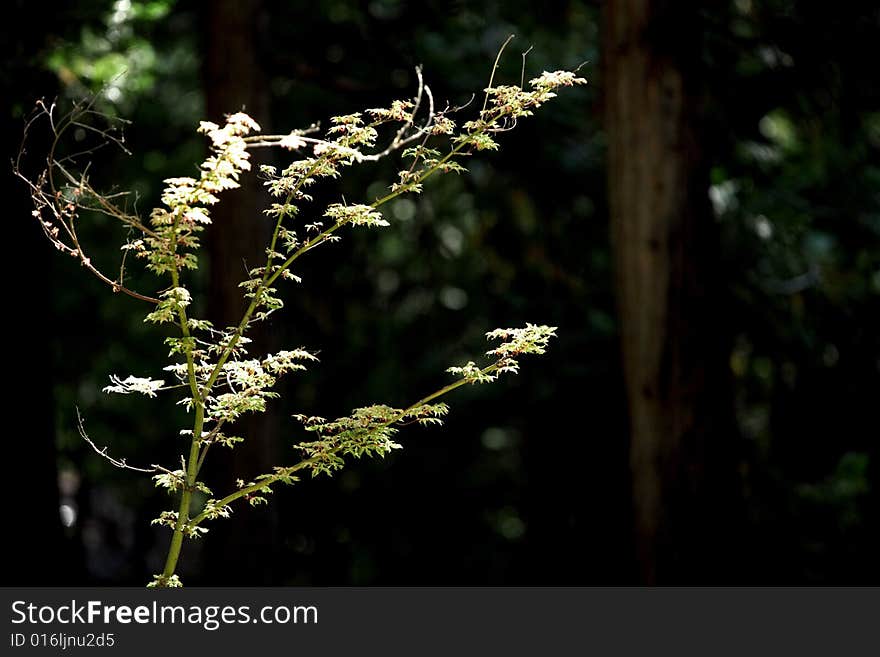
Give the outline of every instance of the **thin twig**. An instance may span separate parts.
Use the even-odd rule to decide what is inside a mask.
[[[89,444],[95,452],[116,467],[123,469],[146,473],[153,473],[164,468],[154,465],[149,468],[141,468],[129,465],[125,459],[116,459],[110,456],[107,452],[108,447],[98,448],[92,440],[87,434],[84,428],[83,419],[78,408],[76,409],[77,417],[77,421],[79,433],[83,440]]]
[[[504,50],[508,44],[515,36],[514,34],[510,34],[498,51],[492,70],[487,88],[492,88],[495,74],[499,65],[500,59]],[[481,112],[486,110],[489,93],[487,90],[485,96]]]
[[[422,135],[427,134],[435,119],[434,102],[433,95],[429,86],[424,83],[421,67],[415,67],[418,83],[418,89],[414,101],[414,107],[409,120],[402,125],[389,145],[383,151],[363,157],[365,161],[376,161],[405,145],[419,139]],[[412,134],[405,136],[408,130],[412,129],[416,116],[420,109],[423,97],[427,97],[428,103],[428,114],[424,124]]]
[[[532,44],[527,50],[522,53],[522,62],[521,79],[520,90],[524,89],[524,81],[527,55],[533,50],[534,46]]]
[[[409,119],[403,123],[389,143],[382,151],[370,154],[359,154],[354,158],[359,162],[373,162],[378,161],[405,146],[416,141],[426,135],[430,136],[430,130],[437,115],[433,93],[429,85],[425,84],[421,67],[415,67],[418,85],[416,94],[413,99],[414,106]],[[303,136],[307,133],[316,131],[318,127],[314,125],[304,130],[293,131],[286,135],[256,135],[243,138],[248,148],[261,148],[282,146],[283,142],[288,141],[282,147],[292,150],[300,150],[305,146],[315,146],[331,144],[325,139]],[[415,127],[415,119],[421,108],[423,102],[427,102],[427,113],[421,125]],[[456,111],[461,108],[456,108],[450,111]],[[298,145],[293,146],[291,142]]]
[[[53,245],[60,251],[78,259],[83,266],[115,291],[157,305],[160,299],[126,288],[122,279],[114,280],[102,272],[94,265],[77,236],[75,221],[78,217],[77,210],[88,209],[110,216],[147,235],[156,236],[137,217],[128,214],[109,200],[119,195],[104,195],[95,191],[87,182],[88,165],[82,174],[76,175],[68,169],[66,165],[75,165],[77,157],[90,154],[98,147],[111,143],[115,144],[126,152],[122,138],[114,135],[111,128],[104,130],[89,126],[78,119],[85,115],[98,114],[91,108],[93,100],[79,104],[58,122],[55,118],[56,103],[46,104],[44,100],[37,101],[35,113],[26,123],[18,155],[13,164],[13,173],[29,186],[35,209],[32,214],[39,222],[44,233]],[[36,121],[46,117],[52,131],[53,140],[46,161],[45,169],[32,181],[22,170],[22,162],[28,137]],[[72,126],[89,131],[101,136],[105,141],[97,147],[89,149],[58,159],[55,154],[64,132]],[[67,184],[62,190],[56,187],[54,175],[56,171]],[[96,199],[97,206],[86,205],[84,198]]]

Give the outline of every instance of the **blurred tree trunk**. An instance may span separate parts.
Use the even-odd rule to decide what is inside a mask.
[[[223,124],[224,115],[244,110],[265,128],[269,112],[269,90],[260,55],[259,35],[262,6],[260,1],[217,0],[204,4],[204,24],[207,30],[204,72],[207,119]],[[238,284],[247,278],[247,270],[264,264],[270,228],[262,211],[266,200],[259,180],[253,172],[242,177],[240,189],[224,192],[222,202],[212,209],[213,224],[207,232],[210,272],[208,316],[219,326],[232,326],[239,322],[246,305]],[[208,578],[222,573],[222,584],[271,584],[277,519],[275,506],[268,505],[255,510],[243,509],[212,530],[213,540],[207,550]],[[237,477],[248,481],[277,464],[277,415],[270,407],[266,414],[250,416],[237,422],[233,432],[246,440],[232,454],[215,452],[208,467],[225,491]],[[255,341],[247,348],[256,358],[272,348],[265,324],[256,326],[249,335]],[[251,161],[255,169],[265,154],[254,150]]]
[[[735,435],[727,361],[729,354],[723,311],[716,228],[708,198],[709,176],[701,122],[702,97],[699,5],[663,0],[612,0],[605,5],[603,38],[605,117],[608,140],[610,210],[623,361],[630,425],[630,459],[636,554],[641,579],[645,584],[730,580],[730,566],[722,555],[731,552],[734,522],[729,503],[736,495],[735,461],[730,450]]]

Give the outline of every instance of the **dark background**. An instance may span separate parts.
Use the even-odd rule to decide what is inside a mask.
[[[485,87],[498,47],[513,32],[498,81],[519,83],[522,52],[531,45],[526,75],[584,64],[588,87],[567,91],[502,139],[502,151],[470,159],[468,175],[431,180],[423,195],[391,204],[387,231],[349,233],[341,243],[302,260],[303,285],[282,287],[286,308],[268,322],[258,344],[268,349],[303,345],[321,351],[321,366],[286,382],[270,413],[247,424],[248,445],[229,458],[208,463],[205,478],[217,491],[295,457],[296,412],[334,417],[371,402],[405,405],[448,381],[442,370],[484,351],[483,332],[528,321],[560,327],[549,355],[524,361],[520,376],[456,392],[446,427],[405,430],[402,450],[383,461],[354,462],[338,475],[279,489],[268,507],[236,509],[233,520],[215,522],[206,541],[186,544],[179,573],[186,584],[880,584],[876,411],[880,378],[880,56],[880,12],[875,4],[748,0],[729,2],[396,2],[75,1],[43,5],[15,0],[6,6],[1,78],[9,158],[15,154],[25,118],[38,97],[69,99],[102,89],[101,110],[133,121],[126,134],[131,156],[102,151],[92,165],[93,184],[136,191],[142,215],[157,203],[163,177],[189,175],[206,152],[193,127],[244,107],[272,134],[411,95],[419,63],[438,100],[460,103]],[[46,244],[31,218],[27,189],[10,175],[4,177],[6,381],[4,424],[6,584],[143,584],[160,569],[169,536],[148,522],[171,503],[146,477],[115,469],[92,452],[75,431],[77,406],[94,441],[133,463],[176,463],[185,416],[172,401],[102,395],[108,374],[158,376],[165,356],[161,332],[143,323],[140,302],[114,294]],[[207,261],[194,284],[199,312],[220,323],[239,309],[229,291],[266,228],[258,185],[230,193],[215,215]],[[316,200],[370,199],[396,176],[393,163],[356,171]],[[125,232],[97,216],[82,222],[94,255],[112,270]],[[141,289],[159,286],[147,276],[135,275]]]

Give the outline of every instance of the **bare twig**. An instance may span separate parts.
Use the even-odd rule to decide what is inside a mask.
[[[83,266],[114,291],[157,305],[160,299],[126,288],[121,277],[116,281],[95,267],[78,237],[75,224],[79,216],[78,210],[91,210],[107,215],[146,235],[155,236],[137,217],[129,214],[111,201],[120,195],[102,194],[93,189],[87,179],[88,165],[80,175],[71,170],[76,164],[78,158],[92,154],[99,148],[112,143],[127,153],[123,138],[114,134],[114,128],[103,129],[89,125],[80,119],[84,117],[101,115],[92,108],[94,98],[77,105],[59,120],[55,118],[56,104],[38,100],[34,114],[26,121],[18,154],[13,163],[13,173],[29,187],[34,205],[32,214],[51,243],[61,252],[78,259]],[[23,172],[23,163],[27,141],[37,121],[44,118],[48,121],[52,134],[52,140],[44,169],[34,179]],[[71,126],[100,136],[103,141],[96,146],[59,158],[55,156],[63,135]],[[56,186],[55,173],[67,184],[60,189]]]
[[[416,94],[413,99],[414,106],[409,119],[403,123],[389,143],[382,151],[370,154],[359,154],[355,159],[359,162],[373,162],[378,161],[403,147],[428,135],[437,115],[433,94],[430,88],[424,81],[421,67],[415,67],[418,85]],[[305,135],[317,131],[318,127],[316,123],[307,129],[294,131],[286,135],[256,135],[243,138],[248,148],[281,147],[291,150],[300,150],[307,146],[316,146],[329,144],[328,140]],[[421,125],[416,126],[416,118],[424,103],[427,104],[427,112]],[[446,109],[442,114],[456,111],[461,108]]]
[[[415,67],[418,83],[418,89],[414,101],[414,107],[409,120],[401,126],[389,145],[383,151],[363,157],[365,161],[376,161],[405,145],[413,142],[425,135],[430,134],[429,130],[435,120],[434,99],[430,87],[424,83],[421,67]],[[428,114],[423,125],[411,134],[406,133],[413,128],[416,115],[419,111],[424,96],[428,100]]]
[[[521,82],[520,87],[521,91],[524,87],[524,81],[527,55],[533,50],[534,46],[532,45],[525,51],[521,54],[522,58]]]
[[[157,465],[153,465],[149,468],[141,468],[129,465],[125,459],[116,459],[110,456],[107,452],[108,447],[98,448],[92,440],[87,434],[84,428],[83,419],[78,408],[76,409],[77,417],[77,421],[79,433],[82,439],[91,446],[94,451],[117,468],[135,471],[143,473],[153,473],[164,469]]]
[[[493,86],[495,74],[498,68],[501,57],[504,50],[508,44],[515,36],[514,34],[510,34],[498,51],[491,73],[487,89],[491,88]],[[488,103],[489,94],[487,90],[485,94],[484,101],[481,111],[485,111]]]

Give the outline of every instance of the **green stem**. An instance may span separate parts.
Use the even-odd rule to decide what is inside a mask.
[[[194,437],[192,441],[189,457],[187,461],[187,469],[185,481],[178,510],[178,519],[174,529],[162,575],[166,579],[174,575],[181,550],[185,527],[190,524],[189,511],[195,482],[199,443]],[[203,408],[200,404],[196,409],[196,416],[194,424],[194,435],[200,435],[203,422]]]
[[[209,445],[200,450],[204,425],[204,405],[210,391],[225,362],[241,335],[260,297],[256,295],[237,331],[235,337],[226,348],[223,359],[217,364],[203,390],[199,389],[191,347],[186,347],[187,376],[195,412],[189,457],[185,462],[186,471],[185,482],[178,508],[178,518],[174,528],[162,576],[167,580],[175,573],[184,537],[184,529],[190,524],[189,513],[192,496],[198,474],[204,462]],[[178,305],[178,316],[183,337],[187,339],[191,337],[185,308]],[[290,193],[287,199],[288,204],[305,181],[319,165],[320,159]],[[270,245],[270,252],[274,250],[284,215],[280,215],[274,229]],[[172,284],[174,288],[179,287],[179,271],[175,263],[171,270]],[[171,234],[175,241],[171,249],[173,255],[176,251],[176,229],[180,218],[176,218]],[[260,291],[265,288],[271,259],[269,255]]]
[[[203,446],[199,455],[196,468],[196,477],[200,471],[206,458],[209,449],[212,443],[212,439],[217,435],[225,424],[225,420],[220,420],[205,437],[202,441]]]
[[[182,334],[188,344],[184,351],[187,365],[187,376],[195,412],[189,457],[186,461],[185,483],[178,508],[178,515],[162,575],[166,580],[174,575],[182,546],[184,529],[189,521],[189,512],[192,494],[196,481],[199,451],[204,423],[204,404],[200,397],[190,339],[191,338],[186,311],[183,306],[177,305],[178,317]],[[176,255],[176,229],[180,219],[176,218],[171,234],[175,241],[171,249],[173,266],[171,270],[172,286],[177,289],[180,285],[179,272],[175,261]]]
[[[284,474],[266,476],[255,483],[236,490],[214,504],[215,508],[221,508],[245,496],[258,492],[295,472],[305,469],[317,461],[317,456],[303,460],[290,467],[283,468]],[[423,405],[458,388],[471,382],[469,379],[460,379],[441,388],[417,401],[401,411],[393,418],[376,426],[377,430],[387,427],[399,421],[409,413]],[[189,525],[193,527],[207,519],[208,514],[204,511],[189,520]],[[481,369],[481,374],[490,374],[494,372],[501,366],[498,362]],[[328,452],[334,455],[341,447]]]

